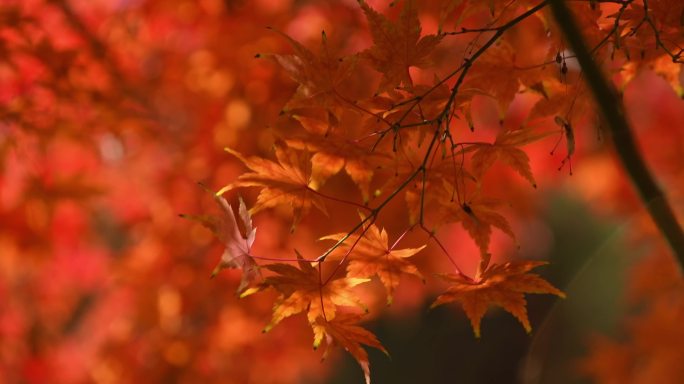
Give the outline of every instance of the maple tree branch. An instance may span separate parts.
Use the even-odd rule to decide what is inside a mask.
[[[372,209],[371,208],[365,205],[360,204],[353,201],[347,200],[341,198],[337,198],[337,197],[324,194],[308,186],[305,187],[306,190],[323,198],[327,199],[341,203],[351,205],[361,209],[370,211]]]
[[[542,9],[548,4],[548,0],[545,0],[505,23],[497,27],[492,27],[491,31],[495,33],[476,51],[471,55],[463,60],[461,65],[429,88],[423,94],[394,105],[395,107],[406,104],[411,104],[400,118],[396,122],[383,131],[379,132],[380,136],[373,148],[377,147],[379,143],[390,131],[405,127],[401,123],[420,103],[424,98],[448,81],[460,73],[460,75],[455,85],[452,89],[451,94],[446,106],[437,118],[420,123],[428,125],[437,122],[439,126],[449,115],[454,100],[460,86],[473,62],[498,40],[505,32]],[[484,29],[489,31],[489,27]]]
[[[640,25],[644,22],[648,23],[652,30],[654,34],[656,48],[660,47],[669,55],[674,63],[683,63],[681,56],[684,51],[681,47],[677,46],[680,51],[676,54],[666,47],[661,39],[660,34],[653,20],[649,15],[649,9],[648,0],[643,0],[644,12],[644,16],[643,20],[638,24]],[[639,27],[636,27],[633,33],[636,33],[636,29]]]
[[[664,194],[646,165],[638,149],[629,124],[626,119],[624,107],[615,89],[609,82],[593,59],[574,18],[563,0],[550,0],[551,8],[555,19],[574,52],[585,75],[598,107],[608,124],[608,128],[614,143],[615,150],[624,168],[627,172],[656,225],[670,245],[680,265],[680,269],[684,268],[684,232]]]
[[[609,40],[611,36],[616,35],[616,39],[615,48],[618,49],[619,47],[619,40],[620,36],[617,34],[619,29],[619,24],[624,13],[627,8],[634,0],[628,0],[623,3],[615,16],[615,18],[613,26],[609,32],[589,53],[593,54]]]
[[[356,224],[350,231],[315,260],[320,263],[324,262],[331,253],[340,246],[369,221],[374,222],[381,210],[392,200],[421,173],[423,174],[423,181],[425,181],[428,168],[428,163],[439,141],[442,125],[447,120],[459,89],[473,63],[503,35],[506,31],[542,9],[547,5],[547,1],[543,1],[497,28],[492,36],[457,68],[423,94],[407,101],[412,104],[397,121],[384,131],[378,132],[379,137],[373,148],[390,132],[403,127],[401,123],[420,102],[426,96],[455,75],[460,75],[452,88],[451,93],[446,105],[438,117],[430,121],[424,121],[420,125],[436,123],[437,127],[429,144],[421,164],[376,207],[370,210],[369,215]],[[328,279],[321,284],[326,285],[334,274],[344,262],[349,254],[368,227],[367,225],[358,238],[350,248],[345,256]],[[421,193],[420,226],[424,231],[424,206],[425,182]],[[457,265],[453,263],[458,272],[462,274]],[[436,239],[433,234],[429,237]]]

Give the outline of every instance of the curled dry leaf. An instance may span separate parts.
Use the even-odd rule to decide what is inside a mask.
[[[241,294],[245,292],[249,286],[253,285],[261,276],[258,266],[250,254],[251,247],[255,239],[256,230],[253,226],[250,213],[241,197],[239,201],[239,215],[246,235],[241,233],[232,208],[224,198],[211,192],[221,211],[221,216],[209,215],[181,215],[181,217],[197,221],[210,230],[226,247],[218,264],[212,272],[212,277],[225,268],[234,268],[241,269],[243,273],[241,281],[237,291]]]

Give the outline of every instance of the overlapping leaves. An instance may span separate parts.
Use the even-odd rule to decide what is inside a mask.
[[[273,288],[280,294],[273,308],[273,318],[263,331],[268,331],[285,318],[305,311],[309,322],[314,325],[319,317],[331,320],[336,316],[337,306],[356,306],[365,310],[365,307],[351,290],[351,288],[369,280],[365,279],[347,277],[330,281],[326,284],[322,283],[318,269],[305,260],[298,254],[298,267],[289,264],[279,263],[263,266],[275,274],[264,279],[261,288]]]
[[[311,185],[311,174],[310,155],[305,152],[300,152],[287,149],[281,144],[275,144],[275,153],[277,162],[258,157],[247,158],[230,148],[226,148],[226,151],[232,154],[242,161],[251,171],[240,175],[237,180],[223,188],[219,193],[221,194],[235,188],[252,187],[260,187],[261,189],[255,204],[250,210],[250,214],[255,214],[265,208],[270,208],[279,205],[287,205],[292,207],[294,216],[293,227],[298,223],[302,215],[308,213],[311,208],[315,207],[326,213],[325,205],[321,197],[315,194],[315,189]]]
[[[389,246],[387,233],[384,229],[380,230],[374,223],[366,227],[362,236],[354,236],[348,237],[346,233],[340,233],[323,237],[322,239],[339,241],[347,239],[330,256],[331,260],[346,257],[348,261],[347,270],[347,276],[361,278],[366,278],[377,276],[387,291],[387,301],[388,305],[392,303],[394,290],[398,285],[401,274],[410,274],[424,280],[422,275],[414,264],[406,259],[423,250],[425,246],[417,248],[395,249]]]
[[[336,243],[319,258],[306,260],[298,254],[295,265],[283,263],[265,264],[261,268],[267,276],[258,286],[259,290],[272,289],[278,293],[268,330],[289,316],[304,314],[313,330],[315,348],[322,344],[343,346],[359,362],[369,382],[369,361],[363,345],[384,350],[376,337],[359,325],[361,315],[340,307],[363,307],[355,293],[356,286],[377,277],[385,289],[390,304],[402,275],[424,278],[411,259],[426,246],[398,249],[389,243],[388,231],[376,225],[382,209],[397,196],[406,196],[410,228],[418,228],[434,240],[442,224],[458,223],[477,245],[481,267],[472,279],[455,265],[456,273],[439,275],[451,285],[432,305],[459,303],[469,318],[476,336],[480,336],[480,322],[490,306],[500,306],[518,319],[528,333],[532,328],[527,316],[525,294],[540,293],[564,297],[563,293],[531,270],[544,263],[520,261],[489,265],[492,231],[496,229],[515,239],[511,225],[502,212],[510,202],[491,197],[484,181],[495,163],[503,163],[536,188],[537,182],[524,146],[558,133],[559,129],[537,126],[538,121],[563,121],[561,128],[568,143],[568,157],[574,153],[574,134],[569,122],[573,115],[588,111],[579,75],[570,76],[565,51],[554,37],[534,37],[546,44],[535,50],[534,57],[559,57],[549,63],[530,63],[533,59],[521,58],[519,47],[526,41],[515,36],[498,39],[509,27],[494,27],[511,23],[529,8],[530,2],[515,3],[496,1],[485,3],[450,1],[444,12],[467,18],[485,8],[493,20],[469,42],[465,51],[446,74],[436,72],[430,85],[413,80],[410,68],[429,66],[432,53],[447,34],[423,35],[417,11],[418,3],[412,0],[401,1],[398,19],[382,15],[364,1],[358,1],[371,31],[372,45],[359,53],[344,56],[332,51],[323,32],[320,51],[314,53],[287,35],[294,54],[271,56],[300,86],[283,109],[289,125],[275,133],[281,139],[275,147],[275,161],[228,151],[242,161],[249,170],[221,191],[250,187],[260,188],[252,213],[280,205],[292,206],[295,224],[314,207],[326,213],[325,201],[353,206],[367,214],[352,230],[321,237]],[[474,130],[473,107],[479,94],[496,100],[502,121],[515,98],[527,91],[535,91],[524,127],[502,128],[491,143],[463,137]],[[356,70],[367,64],[380,74],[378,88],[370,80],[351,97],[344,92]],[[334,176],[344,171],[361,191],[362,202],[343,195],[329,184],[337,185]],[[593,8],[591,14],[585,17],[586,25],[596,25],[598,12]],[[533,27],[552,29],[540,14]],[[464,119],[469,130],[464,128],[459,119]],[[435,240],[447,255],[448,250]]]

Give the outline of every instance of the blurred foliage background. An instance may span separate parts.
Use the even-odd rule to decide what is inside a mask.
[[[332,43],[348,53],[366,48],[371,40],[356,1],[232,0],[4,0],[0,5],[0,383],[349,383],[363,380],[358,367],[340,350],[320,364],[320,352],[311,351],[311,331],[301,318],[288,319],[265,336],[260,332],[270,317],[274,294],[238,299],[234,294],[241,272],[227,269],[214,279],[208,278],[223,249],[201,225],[177,217],[181,213],[210,212],[216,204],[196,183],[218,190],[243,172],[245,168],[222,148],[269,157],[281,108],[297,87],[273,61],[255,58],[256,54],[291,52],[286,39],[264,28],[270,25],[310,47],[318,47],[323,29]],[[623,314],[649,313],[650,306],[628,298],[659,297],[679,286],[674,266],[606,144],[595,126],[578,123],[573,177],[557,169],[561,158],[548,155],[555,139],[526,147],[539,188],[535,190],[513,173],[496,168],[492,185],[516,204],[509,211],[521,250],[500,234],[493,235],[494,261],[527,258],[551,261],[539,271],[569,295],[567,300],[529,296],[529,311],[534,330],[529,337],[510,314],[492,310],[483,320],[483,338],[476,340],[463,313],[456,306],[426,310],[441,287],[406,278],[397,291],[394,306],[387,308],[375,285],[362,295],[371,310],[369,326],[391,352],[392,359],[371,350],[373,382],[556,383],[579,382],[579,361],[599,361],[606,370],[629,375],[640,355],[627,347],[633,335],[624,331]],[[624,99],[644,153],[671,198],[683,202],[684,105],[681,99],[681,66],[656,62],[623,81]],[[307,254],[319,254],[324,247],[317,238],[347,229],[359,216],[343,206],[332,211],[330,217],[313,213],[291,234],[288,210],[272,210],[255,217],[258,235],[253,252],[277,259],[291,258],[294,247]],[[460,263],[473,271],[478,261],[476,248],[460,227],[445,227],[439,234]],[[496,104],[483,97],[473,102],[474,137],[492,138],[501,127]],[[593,332],[616,337],[619,370],[601,358],[603,349],[590,349]],[[383,224],[393,234],[407,227],[404,201],[389,206]],[[439,1],[420,2],[423,33],[435,33],[438,22]],[[683,346],[684,337],[675,330],[682,313],[655,318],[670,319],[657,344]],[[509,128],[523,123],[530,100],[522,93],[508,110],[504,125]],[[427,271],[442,271],[447,264],[433,244],[417,262]],[[356,187],[343,178],[333,178],[326,187],[341,194],[358,195]],[[459,42],[435,52],[439,60],[466,43]],[[665,362],[676,361],[684,349],[669,348]],[[665,364],[658,377],[683,378],[666,372],[677,364]],[[397,13],[383,1],[368,2],[375,7]],[[676,310],[684,301],[676,295],[667,302]],[[411,247],[426,239],[410,235],[405,239]],[[243,194],[250,205],[257,195],[249,190]],[[432,80],[426,72],[417,72],[416,78]],[[522,41],[529,37],[522,28],[516,36]],[[642,260],[657,260],[643,268]],[[634,268],[644,273],[633,278]]]

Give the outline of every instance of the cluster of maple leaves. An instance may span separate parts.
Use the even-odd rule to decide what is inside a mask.
[[[391,305],[405,275],[429,282],[434,274],[448,286],[432,305],[459,303],[479,338],[481,321],[490,305],[508,310],[530,332],[525,293],[564,294],[532,272],[542,261],[502,261],[494,229],[516,240],[507,209],[525,204],[516,188],[503,187],[521,180],[533,194],[542,169],[557,176],[559,168],[572,174],[572,156],[601,132],[582,74],[547,11],[548,1],[500,0],[399,1],[381,12],[382,3],[299,5],[289,24],[280,19],[270,31],[262,29],[288,2],[192,1],[89,2],[18,0],[0,5],[0,252],[3,256],[0,280],[1,369],[10,381],[105,382],[128,381],[208,380],[223,373],[236,382],[291,382],[320,371],[305,333],[290,329],[266,340],[255,341],[264,317],[271,316],[266,332],[292,315],[304,315],[313,333],[314,347],[340,345],[360,363],[369,382],[369,360],[363,345],[386,351],[375,335],[361,326],[368,310],[360,289],[377,279]],[[571,4],[595,59],[622,90],[647,70],[662,76],[681,97],[682,16],[684,4],[677,0],[579,2]],[[660,322],[658,340],[667,340],[682,315],[679,275],[654,283],[649,272],[670,264],[661,260],[644,266],[641,292],[658,298],[630,332],[636,347],[600,340],[584,369],[599,380],[637,372],[646,355],[676,361],[679,355],[664,342],[648,343],[650,325]],[[225,249],[208,282],[211,242],[206,233],[174,217],[176,212],[196,212],[207,188],[195,188],[192,180],[225,187],[212,194],[220,215],[183,215],[212,230]],[[251,216],[270,208],[280,215],[285,206],[292,232],[306,229],[314,215],[325,249],[294,247],[276,219],[263,214],[258,232]],[[684,190],[678,165],[681,149],[660,143],[650,147],[658,170],[666,169],[673,190]],[[473,245],[477,268],[466,269],[447,244],[462,232]],[[674,112],[654,126],[654,137],[678,143],[667,123],[679,116]],[[615,182],[602,191],[628,208],[637,205],[621,192],[628,186]],[[533,145],[542,140],[546,164],[535,169]],[[236,285],[243,302],[223,292]],[[447,269],[431,269],[434,259],[446,260]],[[654,360],[650,366],[664,378],[666,370]],[[516,119],[520,99],[526,100],[524,116]],[[217,274],[226,267],[241,270],[234,274]],[[646,223],[640,232],[658,236]],[[485,120],[495,121],[494,128],[482,127]],[[444,231],[452,223],[463,231]],[[422,243],[403,248],[411,239]],[[297,88],[286,94],[293,79]]]
[[[567,152],[560,165],[572,171],[571,158],[575,149],[573,122],[588,117],[595,124],[601,124],[594,115],[579,71],[567,69],[570,56],[552,22],[542,11],[546,2],[448,2],[442,9],[442,20],[464,20],[485,7],[492,17],[485,27],[448,32],[441,25],[437,34],[422,35],[415,1],[405,1],[396,20],[384,16],[363,1],[358,1],[370,28],[373,45],[358,53],[343,56],[332,48],[324,31],[316,54],[289,36],[275,31],[291,43],[293,54],[268,54],[299,86],[283,108],[274,146],[275,160],[245,156],[229,147],[225,149],[250,169],[215,194],[224,216],[197,218],[226,243],[227,248],[218,267],[242,268],[243,278],[238,291],[244,296],[269,288],[279,293],[267,331],[287,317],[304,312],[313,331],[315,348],[325,336],[328,345],[340,344],[356,358],[370,381],[368,358],[361,344],[385,350],[371,333],[357,325],[362,316],[337,307],[364,307],[351,289],[376,276],[385,288],[389,305],[402,274],[424,277],[410,258],[426,247],[395,249],[402,236],[390,247],[387,232],[376,225],[386,204],[403,194],[408,210],[407,230],[422,230],[429,239],[441,245],[436,234],[443,224],[460,223],[480,249],[480,266],[472,276],[453,264],[455,272],[439,275],[450,286],[432,305],[458,302],[470,319],[476,336],[480,337],[480,321],[490,305],[498,305],[514,315],[529,333],[531,327],[526,315],[524,293],[564,294],[530,271],[543,262],[517,261],[500,264],[490,263],[490,240],[493,227],[514,238],[510,224],[500,212],[502,201],[490,198],[482,180],[497,161],[506,164],[536,188],[536,182],[523,146],[555,134],[566,142]],[[623,56],[628,60],[637,48],[641,64],[668,59],[677,63],[681,53],[676,47],[681,38],[662,12],[664,5],[654,3],[652,14],[633,2],[615,2],[604,9],[592,1],[574,5],[582,29],[590,31],[585,38],[597,58]],[[280,263],[270,264],[249,252],[254,236],[250,215],[267,208],[285,205],[293,210],[292,229],[314,208],[326,214],[329,203],[348,205],[361,213],[361,219],[350,231],[321,237],[335,242],[326,252],[308,259],[295,250],[297,266]],[[539,95],[522,127],[501,130],[493,142],[463,140],[465,129],[475,130],[470,105],[477,94],[496,99],[502,118],[517,93],[532,92]],[[452,69],[432,72],[431,83],[415,82],[412,67],[428,68],[441,43],[451,36],[474,35],[460,53],[441,57]],[[241,235],[230,205],[219,196],[233,189],[259,187],[258,198],[248,213],[241,199],[239,208],[245,235]],[[524,22],[527,29],[545,25],[548,31],[541,48],[521,56],[523,42],[508,37]],[[361,201],[322,192],[325,182],[343,170],[360,190]],[[376,88],[358,86],[364,64],[382,75]],[[656,41],[644,45],[644,34]],[[558,126],[554,129],[543,123],[551,120]],[[646,21],[652,28],[641,28]],[[429,78],[423,71],[421,79]]]

